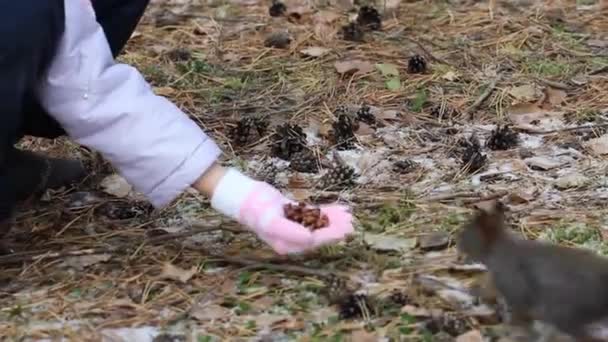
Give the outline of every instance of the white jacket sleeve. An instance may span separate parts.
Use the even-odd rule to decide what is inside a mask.
[[[42,104],[75,141],[101,152],[137,190],[143,193],[157,207],[165,206],[192,184],[217,158],[221,152],[217,145],[191,119],[165,98],[155,95],[152,89],[137,70],[127,65],[115,62],[103,30],[96,20],[94,12],[88,0],[65,0],[66,21],[64,33],[56,56],[38,90]]]

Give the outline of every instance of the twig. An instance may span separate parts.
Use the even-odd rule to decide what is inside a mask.
[[[289,273],[293,273],[302,275],[322,277],[325,278],[333,276],[340,275],[333,272],[293,265],[281,265],[253,259],[239,257],[211,254],[211,256],[220,260],[230,263],[248,267],[249,268],[253,268],[264,269]]]
[[[494,199],[499,198],[507,194],[507,191],[500,191],[490,195],[485,196],[478,193],[472,192],[459,192],[428,197],[428,198],[421,200],[424,202],[435,202],[439,201],[452,200],[458,198],[476,198],[476,201]],[[473,203],[475,202],[470,202]]]
[[[112,254],[119,254],[126,251],[128,248],[119,248],[115,246],[103,247],[61,252],[55,252],[48,250],[42,250],[16,253],[8,255],[0,256],[0,265],[3,265],[24,262],[38,261],[42,259],[59,259],[67,257],[88,255],[109,253]],[[208,232],[219,230],[225,230],[237,233],[241,233],[245,231],[237,228],[228,227],[221,225],[210,226],[202,223],[195,223],[190,230],[184,232],[167,234],[143,240],[143,245],[157,245],[172,240],[188,237],[199,233]]]
[[[168,234],[146,239],[143,243],[154,245],[164,242],[177,239],[189,237],[193,235],[201,233],[214,231],[221,230],[229,231],[235,233],[242,233],[247,231],[237,228],[227,227],[224,225],[218,225],[212,226],[206,225],[202,223],[195,223],[190,226],[193,228],[185,232],[175,233]]]
[[[499,77],[497,77],[490,82],[485,90],[470,107],[465,110],[463,114],[469,116],[469,118],[472,118],[474,111],[476,111],[481,104],[489,97],[496,87],[497,83],[498,83]]]
[[[593,76],[591,75],[595,75],[608,71],[608,65],[604,66],[603,66],[589,72],[588,75]]]

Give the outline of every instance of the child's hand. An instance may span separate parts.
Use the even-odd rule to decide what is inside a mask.
[[[338,242],[353,232],[352,216],[346,207],[334,205],[321,207],[321,211],[328,216],[330,226],[315,231],[311,231],[299,224],[285,218],[283,208],[286,203],[294,203],[282,195],[277,189],[266,183],[255,181],[231,169],[220,181],[215,190],[212,199],[212,205],[219,211],[235,219],[256,233],[258,237],[269,245],[279,254],[300,253],[326,244]]]

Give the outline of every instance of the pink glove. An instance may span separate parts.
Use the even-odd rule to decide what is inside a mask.
[[[331,226],[313,231],[285,218],[283,211],[283,206],[288,203],[295,203],[285,197],[275,188],[266,183],[256,181],[242,174],[234,169],[230,169],[220,181],[211,200],[212,207],[224,214],[236,220],[256,233],[258,237],[272,247],[278,254],[299,253],[324,245],[340,241],[353,232],[352,216],[347,207],[336,205],[324,206],[319,209],[328,217]]]

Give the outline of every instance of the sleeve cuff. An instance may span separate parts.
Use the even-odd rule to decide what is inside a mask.
[[[234,168],[230,168],[217,184],[211,199],[211,206],[220,213],[238,221],[239,211],[242,205],[258,182],[240,172]]]
[[[191,155],[169,176],[147,194],[146,194],[153,206],[158,208],[166,206],[170,203],[194,183],[218,158],[222,152],[213,140],[207,138],[203,143],[199,145]]]

